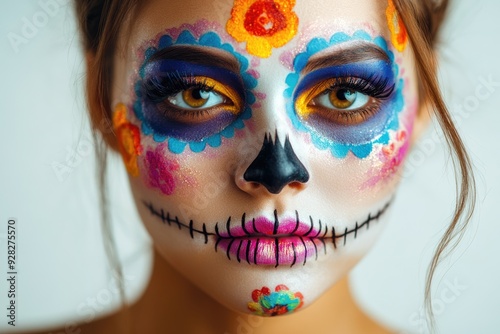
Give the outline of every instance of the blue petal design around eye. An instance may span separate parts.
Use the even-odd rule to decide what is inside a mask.
[[[192,33],[187,30],[185,30],[181,32],[181,33],[178,37],[176,43],[177,44],[190,44],[188,45],[198,44],[196,41],[195,37],[192,34]]]
[[[145,51],[145,56],[146,58],[150,58],[157,50],[158,49],[154,48],[151,47],[149,48]]]
[[[235,129],[243,129],[245,126],[244,120],[251,118],[252,114],[251,105],[257,101],[251,90],[257,86],[257,80],[247,72],[249,65],[248,59],[235,51],[232,45],[228,43],[223,44],[220,36],[213,32],[208,32],[201,35],[198,40],[194,36],[190,31],[184,30],[179,35],[175,41],[169,35],[165,35],[160,38],[158,44],[158,49],[152,46],[146,50],[143,63],[139,69],[139,73],[140,79],[135,83],[134,88],[137,99],[134,103],[133,108],[136,117],[142,122],[141,126],[142,130],[145,135],[151,135],[156,142],[162,142],[167,141],[169,150],[173,153],[178,154],[183,152],[188,145],[192,152],[198,153],[203,151],[207,145],[211,147],[219,147],[222,142],[222,137],[229,138],[233,138],[235,133]],[[230,53],[236,58],[240,65],[240,75],[243,81],[245,100],[246,105],[243,111],[234,122],[230,124],[220,132],[209,136],[199,141],[185,141],[175,138],[155,133],[144,117],[143,103],[141,102],[142,94],[141,90],[142,86],[142,80],[145,76],[146,66],[151,56],[160,49],[177,44],[185,44],[203,46],[215,47]]]
[[[207,32],[200,37],[199,42],[202,45],[212,46],[213,47],[220,48],[221,44],[221,40],[219,36],[216,33],[212,32]]]
[[[372,39],[370,35],[365,31],[361,30],[357,30],[359,31],[354,32],[353,37],[353,39],[369,41],[372,41]]]
[[[142,132],[146,135],[151,135],[153,132],[151,128],[150,128],[144,121],[141,126]]]
[[[221,144],[221,137],[220,135],[216,135],[211,137],[206,140],[208,145],[212,147],[219,147]]]
[[[232,138],[234,135],[234,127],[226,127],[221,133],[221,135],[227,138]]]
[[[287,87],[282,94],[288,100],[286,106],[287,112],[295,128],[300,131],[310,133],[312,142],[318,149],[323,150],[329,149],[334,157],[343,158],[350,152],[360,159],[366,158],[372,152],[374,144],[379,144],[386,145],[389,141],[389,130],[395,130],[399,128],[399,114],[403,109],[404,105],[404,101],[402,93],[404,84],[403,80],[399,79],[396,84],[396,88],[389,106],[392,111],[383,128],[381,133],[375,134],[373,138],[370,142],[351,143],[338,141],[328,138],[307,126],[299,118],[296,113],[293,99],[295,91],[299,83],[300,74],[312,55],[326,48],[350,41],[362,40],[374,43],[386,52],[392,63],[392,72],[395,78],[399,73],[399,67],[394,61],[394,53],[388,49],[387,43],[383,37],[376,37],[372,39],[370,35],[366,31],[360,30],[355,32],[352,36],[340,32],[332,35],[328,42],[321,38],[317,38],[310,41],[303,52],[298,54],[293,61],[294,71],[287,76],[286,81]]]
[[[197,153],[201,152],[205,149],[206,145],[206,142],[204,141],[200,141],[202,142],[191,142],[190,141],[189,146],[192,152]]]
[[[308,43],[307,48],[307,52],[313,54],[313,53],[317,53],[323,50],[328,47],[329,47],[329,44],[325,39],[321,38],[314,38]]]
[[[170,138],[168,141],[168,147],[171,152],[175,154],[179,154],[183,152],[187,144],[188,143],[178,141],[174,138]]]
[[[155,133],[153,133],[153,138],[155,142],[163,142],[169,137]]]
[[[159,41],[159,49],[162,49],[172,45],[173,40],[172,40],[171,36],[165,35],[161,37]]]
[[[335,33],[330,39],[330,45],[334,45],[342,43],[350,40],[352,38],[346,34],[342,32],[337,32],[339,33]]]

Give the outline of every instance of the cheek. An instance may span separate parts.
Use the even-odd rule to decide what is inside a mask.
[[[390,132],[390,139],[388,143],[384,145],[377,145],[371,154],[369,162],[365,168],[364,178],[359,188],[361,190],[371,189],[386,186],[400,177],[402,173],[402,167],[409,150],[410,144],[410,140],[414,125],[414,121],[418,108],[415,97],[410,94],[405,94],[406,106],[405,110],[400,116],[400,125],[398,129]]]
[[[163,194],[168,196],[175,193],[181,179],[179,171],[180,167],[176,158],[166,153],[167,148],[162,144],[147,149],[141,157],[141,173],[143,176],[144,181],[149,187],[157,189]]]
[[[391,139],[387,145],[380,146],[374,150],[370,165],[367,169],[364,180],[360,187],[360,190],[372,189],[378,186],[389,184],[399,173],[409,148],[409,134],[407,130],[399,130],[391,135]]]

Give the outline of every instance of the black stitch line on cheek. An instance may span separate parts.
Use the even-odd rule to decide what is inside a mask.
[[[295,209],[296,219],[296,225],[293,231],[292,232],[293,235],[298,229],[300,223],[298,211],[296,210]]]
[[[230,256],[230,252],[233,242],[234,244],[235,239],[231,239],[231,240],[226,251],[227,258],[230,260],[231,260]]]
[[[336,239],[335,228],[336,227],[332,226],[332,238],[334,249],[336,249],[337,248],[336,243]]]
[[[326,244],[324,240],[324,238],[322,238],[318,239],[322,242],[324,250],[324,251],[325,256],[327,252],[326,249]]]
[[[161,213],[161,218],[163,223],[165,223],[165,217],[163,208],[162,207],[160,211]],[[152,208],[152,205],[151,206]]]
[[[180,231],[181,229],[181,225],[179,221],[177,216],[175,216],[175,221],[177,224]]]
[[[171,226],[171,223],[170,214],[171,213],[167,212],[167,217],[166,217],[168,225]]]
[[[203,229],[203,233],[205,241],[204,243],[207,244],[208,242],[208,236],[206,228],[206,224],[204,222],[202,226]]]
[[[240,241],[237,252],[237,260],[239,264],[241,262],[240,255],[241,248],[243,241],[241,238]]]
[[[309,238],[312,243],[313,243],[315,251],[315,260],[319,259],[318,258],[318,254],[317,247],[313,238]]]
[[[278,232],[279,223],[277,211],[275,208],[274,213],[274,220],[275,220],[274,222],[273,235],[276,235]]]
[[[292,243],[292,247],[294,255],[293,260],[293,261],[290,267],[294,267],[293,266],[296,262],[297,257],[296,256],[296,249],[294,243]]]
[[[310,221],[310,228],[304,236],[304,237],[308,236],[311,232],[313,228],[313,218],[310,216],[309,215]]]
[[[248,264],[252,264],[250,262],[250,250],[251,240],[247,240],[246,256],[246,260]]]
[[[231,232],[230,230],[231,216],[230,216],[227,221],[226,226],[226,228],[228,235],[229,238],[232,238]]]
[[[217,249],[218,245],[222,239],[220,238],[218,238],[215,244],[215,252],[217,252]]]
[[[256,244],[256,246],[254,252],[254,263],[257,264],[257,252],[260,240],[260,238],[258,238]]]
[[[275,238],[275,253],[276,263],[275,267],[276,269],[279,265],[279,243],[278,238]]]
[[[369,226],[371,219],[371,213],[369,213],[368,218],[366,223],[367,229],[368,230],[369,230]]]
[[[257,229],[255,223],[255,218],[252,218],[252,226],[255,234],[256,233],[260,233]]]
[[[306,261],[308,256],[308,252],[305,242],[301,236],[300,239],[302,242],[304,247],[305,253],[303,265],[307,264],[306,263]]]
[[[215,226],[215,233],[218,238],[218,239],[222,238],[219,232],[218,223],[218,221]]]
[[[358,222],[356,222],[354,232],[354,239],[358,238],[357,237],[358,226]]]
[[[328,232],[328,225],[325,224],[325,231],[321,238],[322,239],[324,239],[326,236]]]
[[[242,216],[241,221],[241,225],[243,230],[246,235],[250,235],[250,234],[247,230],[245,226],[245,223],[246,213],[243,213]]]
[[[317,238],[321,232],[322,228],[322,223],[320,219],[319,221],[319,228],[318,233],[313,237],[316,238]]]
[[[344,247],[346,243],[346,240],[348,232],[348,228],[346,226],[345,231],[343,236],[344,238]]]
[[[189,227],[190,235],[192,239],[194,239],[193,230],[193,220],[190,220]]]

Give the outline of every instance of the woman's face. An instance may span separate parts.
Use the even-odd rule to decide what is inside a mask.
[[[371,247],[385,224],[410,143],[418,109],[415,73],[405,29],[391,2],[370,0],[300,1],[288,0],[180,1],[152,0],[140,8],[120,37],[114,63],[113,94],[113,123],[138,210],[158,252],[185,277],[216,300],[234,310],[262,315],[277,315],[293,312],[312,303],[351,269]]]

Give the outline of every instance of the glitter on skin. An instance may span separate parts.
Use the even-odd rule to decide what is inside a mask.
[[[361,187],[361,191],[367,188],[371,188],[383,181],[388,181],[391,177],[397,173],[408,151],[409,145],[409,135],[405,130],[401,130],[395,133],[395,137],[390,144],[383,146],[378,155],[380,163],[368,173],[372,175]]]
[[[388,6],[386,10],[386,15],[389,29],[391,33],[391,40],[394,47],[400,52],[404,51],[406,47],[408,40],[407,32],[404,23],[400,17],[394,4],[392,0],[388,0]]]
[[[298,17],[292,10],[295,4],[295,0],[255,1],[257,0],[235,0],[233,8],[231,12],[231,17],[228,21],[226,27],[229,34],[239,42],[247,42],[247,51],[251,54],[262,58],[266,58],[270,56],[272,52],[272,48],[277,48],[282,46],[289,42],[296,34],[298,29]]]
[[[149,185],[152,187],[157,188],[165,195],[171,195],[174,193],[176,186],[176,181],[173,173],[179,169],[178,163],[172,160],[166,158],[162,148],[163,144],[156,147],[155,151],[147,151],[144,161],[148,176]]]
[[[126,168],[129,174],[135,177],[139,176],[139,171],[137,163],[137,157],[142,154],[142,147],[140,141],[140,132],[139,128],[131,123],[127,119],[127,109],[125,105],[120,103],[115,107],[115,111],[113,115],[113,127],[117,138],[119,151],[123,159]]]

